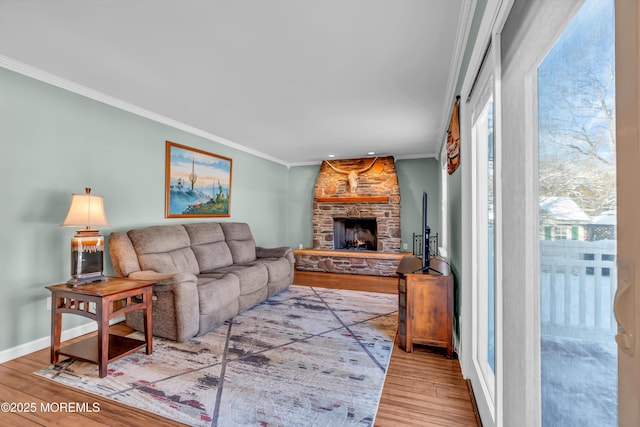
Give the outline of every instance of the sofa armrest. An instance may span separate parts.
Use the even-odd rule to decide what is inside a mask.
[[[132,279],[143,280],[154,280],[158,282],[153,286],[153,294],[158,297],[159,310],[154,310],[154,328],[158,327],[162,328],[164,323],[175,324],[176,340],[181,342],[196,335],[199,330],[199,298],[197,288],[197,279],[195,275],[188,273],[160,273],[148,270],[131,273],[128,277]],[[170,308],[169,312],[165,312],[159,307]],[[172,307],[164,307],[164,304],[170,304]]]
[[[288,254],[292,253],[291,247],[284,246],[282,247],[270,248],[256,247],[256,254],[257,258],[282,258],[287,257]]]
[[[196,278],[195,275],[188,273],[161,273],[150,270],[145,270],[132,273],[127,277],[136,280],[152,280],[158,282],[154,285],[154,289],[163,287],[163,285],[177,285],[183,283],[196,282]]]

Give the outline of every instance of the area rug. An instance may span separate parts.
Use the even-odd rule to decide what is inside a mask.
[[[293,285],[257,306],[235,317],[214,331],[183,343],[154,338],[153,355],[146,355],[142,350],[110,364],[107,377],[100,379],[95,364],[68,359],[37,372],[40,376],[193,426],[362,426],[373,425],[394,341],[397,324],[397,295],[297,286]],[[143,337],[137,332],[131,336]]]

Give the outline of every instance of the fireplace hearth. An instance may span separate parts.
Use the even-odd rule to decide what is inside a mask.
[[[376,237],[377,223],[376,218],[334,218],[333,229],[334,249],[341,250],[377,250],[377,241]]]

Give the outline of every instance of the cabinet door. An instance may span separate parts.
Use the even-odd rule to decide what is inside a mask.
[[[414,342],[442,347],[446,347],[450,339],[450,333],[451,329],[449,325],[450,320],[448,306],[448,291],[447,280],[443,278],[422,277],[415,280],[413,288],[413,326]]]

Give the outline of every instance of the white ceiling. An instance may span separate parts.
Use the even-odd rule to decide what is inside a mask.
[[[0,0],[0,53],[4,62],[24,65],[131,106],[204,135],[288,165],[319,162],[332,153],[338,158],[364,157],[370,151],[399,158],[436,156],[446,128],[474,0],[55,0]]]

